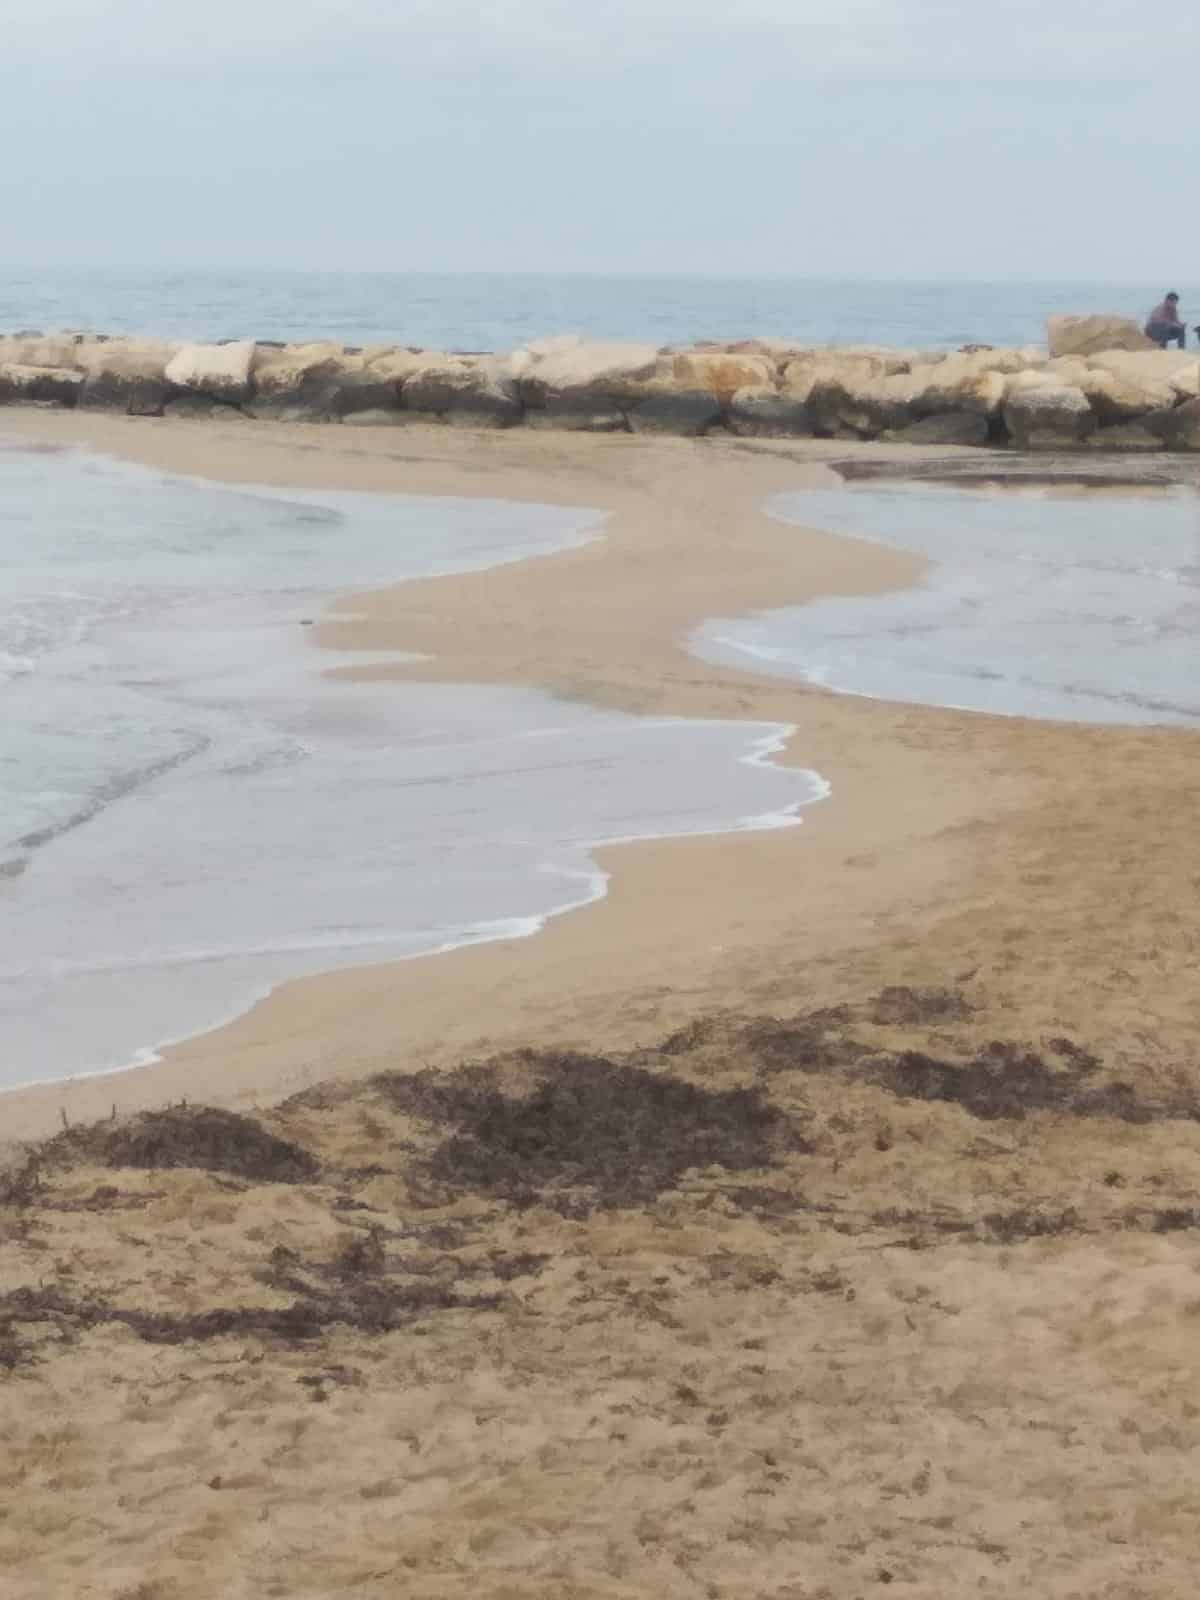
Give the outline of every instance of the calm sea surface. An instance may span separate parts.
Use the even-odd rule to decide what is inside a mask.
[[[666,343],[763,335],[821,343],[884,343],[903,347],[952,348],[969,341],[1009,346],[1043,342],[1046,315],[1064,311],[1116,311],[1141,317],[1161,298],[1166,285],[915,283],[679,278],[632,279],[530,276],[53,269],[0,269],[0,331],[75,329],[209,339],[248,337],[291,340],[329,336],[351,343],[393,342],[437,349],[507,351],[536,336],[564,332]],[[1200,290],[1178,282],[1185,314],[1200,322]]]
[[[503,502],[242,489],[178,479],[79,453],[0,449],[0,1087],[128,1064],[160,1043],[221,1022],[287,977],[537,931],[546,917],[604,892],[589,847],[601,841],[793,824],[798,808],[826,792],[817,776],[771,762],[784,730],[775,725],[626,717],[511,688],[333,681],[305,623],[335,595],[413,577],[488,567],[603,537],[599,513]]]
[[[1200,727],[1200,682],[1196,670],[1200,614],[1200,498],[1190,489],[1117,493],[1058,493],[898,483],[780,495],[770,508],[782,521],[863,538],[925,556],[931,562],[921,582],[909,590],[875,596],[831,598],[747,617],[713,620],[697,632],[692,645],[704,657],[851,693],[976,711],[1082,722]]]

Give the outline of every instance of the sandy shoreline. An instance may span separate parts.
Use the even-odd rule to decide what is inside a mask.
[[[913,579],[906,559],[771,523],[763,497],[825,474],[821,450],[428,434],[133,424],[57,415],[13,418],[11,434],[95,445],[175,469],[251,480],[504,495],[611,507],[606,540],[548,560],[356,597],[319,631],[333,671],[339,645],[398,646],[435,653],[423,674],[543,685],[609,706],[794,724],[787,760],[821,770],[834,792],[799,828],[602,850],[610,894],[526,940],[291,983],[230,1027],[199,1037],[148,1069],[0,1099],[8,1136],[72,1128],[0,1171],[0,1555],[8,1600],[211,1600],[211,1596],[615,1600],[850,1600],[870,1594],[1172,1600],[1192,1587],[1198,1540],[1189,1472],[1200,1442],[1195,1389],[1200,1173],[1196,893],[1200,878],[1200,740],[1185,731],[1073,727],[894,706],[727,671],[690,657],[680,641],[702,616]],[[170,1101],[165,1113],[81,1127],[88,1117]]]
[[[19,1091],[4,1097],[6,1137],[38,1136],[59,1124],[199,1095],[233,1105],[263,1104],[313,1082],[411,1062],[446,1063],[508,1044],[548,1041],[626,1047],[707,1009],[775,1005],[803,970],[810,994],[910,972],[931,956],[930,936],[1021,884],[1014,863],[1051,835],[1061,842],[1068,813],[1080,829],[1112,828],[1130,813],[1132,790],[1149,754],[1192,777],[1196,745],[1175,735],[1042,726],[843,698],[700,662],[682,644],[702,620],[826,594],[875,592],[913,582],[921,565],[903,554],[774,523],[761,509],[772,492],[834,481],[826,462],[851,452],[835,443],[778,446],[557,435],[466,434],[444,429],[365,430],[166,422],[13,412],[4,432],[30,442],[82,444],[173,471],[260,484],[496,497],[595,506],[610,513],[604,539],[574,551],[477,574],[412,582],[348,599],[316,632],[335,672],[337,649],[404,649],[434,658],[370,674],[529,685],[633,712],[785,722],[797,727],[784,761],[818,768],[833,784],[837,802],[810,810],[800,830],[628,845],[598,853],[612,882],[604,902],[557,919],[537,938],[288,983],[234,1024],[175,1047],[153,1068]],[[1021,996],[1030,1027],[1078,1023],[1115,998],[1099,972],[1093,998],[1085,981],[1055,994],[1039,930],[1022,928]],[[960,965],[1010,967],[1010,949],[974,928]],[[1082,882],[1059,910],[1076,918],[1092,895]]]

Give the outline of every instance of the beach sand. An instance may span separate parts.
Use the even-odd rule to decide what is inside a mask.
[[[1195,1384],[1200,993],[1195,984],[1200,744],[1188,733],[1043,725],[840,697],[699,662],[681,642],[706,617],[912,583],[920,566],[897,553],[772,523],[761,507],[771,492],[830,482],[828,461],[849,456],[911,467],[923,452],[878,447],[158,422],[11,411],[3,431],[26,441],[85,444],[168,469],[237,481],[532,499],[608,510],[605,539],[554,558],[352,598],[316,631],[321,648],[399,648],[435,658],[395,674],[528,684],[627,711],[784,721],[797,729],[783,758],[822,772],[834,794],[790,831],[614,847],[598,855],[612,879],[604,902],[554,920],[537,938],[288,984],[231,1026],[176,1047],[157,1067],[5,1096],[8,1140],[181,1099],[248,1111],[338,1081],[263,1120],[320,1157],[321,1174],[285,1187],[225,1172],[114,1173],[86,1151],[17,1194],[0,1239],[5,1287],[59,1282],[82,1299],[199,1317],[217,1307],[282,1305],[306,1282],[411,1281],[495,1291],[494,1305],[421,1304],[397,1331],[321,1324],[297,1343],[252,1325],[158,1332],[52,1305],[10,1330],[12,1378],[0,1377],[6,1480],[0,1551],[15,1598],[63,1592],[133,1600],[252,1595],[856,1596],[893,1582],[903,1594],[1175,1595],[1187,1589],[1199,1546],[1185,1484],[1200,1430]],[[593,1214],[568,1215],[476,1180],[443,1190],[423,1172],[436,1124],[363,1080],[528,1047],[617,1054],[701,1088],[752,1088],[801,1129],[807,1149],[780,1148],[740,1200],[719,1152],[689,1178]],[[962,1063],[993,1040],[1014,1041],[1073,1072],[1065,1038],[1100,1064],[1022,1120],[967,1103],[927,1069],[854,1066],[906,1048]],[[839,1009],[780,1050],[735,1019]],[[496,1069],[509,1094],[557,1070],[539,1058]],[[716,1013],[726,1019],[655,1053],[667,1035]]]

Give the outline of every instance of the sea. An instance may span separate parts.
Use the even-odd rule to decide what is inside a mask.
[[[710,660],[857,695],[985,713],[1087,723],[1200,727],[1200,684],[1195,669],[1200,620],[1200,497],[1193,488],[1063,491],[1040,487],[1004,488],[896,481],[778,495],[767,509],[785,525],[814,527],[916,554],[928,561],[922,578],[910,589],[888,594],[830,598],[750,616],[712,619],[690,641],[696,653]]]
[[[878,343],[908,348],[953,349],[967,342],[1017,346],[1044,341],[1046,316],[1062,312],[1110,311],[1142,318],[1166,291],[1163,283],[1117,284],[1090,283],[864,282],[777,277],[746,279],[695,277],[629,278],[527,275],[45,268],[0,269],[0,331],[68,329],[211,340],[249,338],[293,341],[329,337],[351,344],[388,343],[446,350],[506,352],[538,336],[567,332],[664,344],[768,336],[808,343]],[[1185,317],[1200,321],[1200,286],[1176,283]]]

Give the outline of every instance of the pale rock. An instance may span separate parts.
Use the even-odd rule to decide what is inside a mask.
[[[1141,323],[1132,318],[1116,315],[1099,314],[1095,315],[1052,315],[1047,322],[1048,345],[1050,357],[1078,354],[1086,356],[1109,351],[1142,351],[1154,349],[1153,343],[1144,334]]]
[[[982,367],[971,357],[952,356],[935,365],[915,367],[909,376],[912,387],[914,412],[922,416],[943,412],[972,411],[987,417],[998,415],[1007,391],[1005,371]]]
[[[1027,386],[1010,391],[1004,405],[1004,419],[1015,445],[1023,449],[1036,450],[1065,448],[1081,444],[1095,430],[1096,418],[1086,395],[1077,387],[1059,384],[1047,384],[1040,386]]]
[[[342,345],[327,341],[258,350],[253,367],[254,395],[248,406],[254,416],[289,421],[338,422],[360,412],[400,409],[399,382],[370,367],[362,354],[347,354]]]
[[[401,348],[391,348],[362,352],[366,368],[373,378],[400,385],[417,372],[433,364],[451,360],[444,352],[428,351],[424,352]]]
[[[541,405],[548,394],[591,393],[610,402],[642,398],[658,372],[660,350],[647,343],[588,341],[569,336],[535,342],[508,359],[508,375],[519,382],[522,396],[531,407]]]
[[[71,334],[41,335],[18,335],[0,337],[0,364],[59,369],[70,368],[78,365],[77,356],[80,336]]]
[[[842,384],[853,385],[872,379],[896,375],[897,368],[875,353],[841,351],[833,349],[812,350],[787,363],[782,373],[782,387],[797,398],[805,399],[817,388]]]
[[[0,403],[34,403],[72,407],[76,406],[84,379],[84,374],[76,369],[6,362],[0,365]]]
[[[129,415],[161,415],[166,401],[175,390],[166,377],[166,366],[179,348],[178,344],[163,340],[131,338],[119,338],[108,340],[85,340],[78,346],[77,361],[84,374],[79,403],[83,408],[116,410]]]
[[[1140,352],[1106,351],[1088,358],[1088,367],[1108,372],[1130,384],[1143,386],[1149,390],[1170,391],[1179,399],[1196,398],[1200,393],[1200,361],[1194,352],[1152,349]]]
[[[165,375],[169,382],[179,388],[200,393],[227,404],[239,405],[249,398],[253,387],[252,371],[256,348],[254,341],[245,340],[222,344],[186,344],[179,349],[167,365]]]
[[[921,391],[920,381],[910,373],[901,373],[855,376],[850,372],[837,376],[818,376],[806,399],[817,432],[837,435],[840,430],[849,430],[860,437],[873,439],[883,432],[902,428],[915,419],[917,399]]]
[[[738,389],[774,385],[775,365],[762,356],[736,355],[721,351],[708,352],[684,351],[665,359],[665,372],[660,365],[660,373],[673,389],[713,392],[723,404],[728,404]]]
[[[401,403],[406,411],[440,418],[450,425],[501,428],[513,426],[522,421],[522,406],[515,381],[509,373],[508,363],[496,357],[465,358],[449,357],[420,367],[405,380],[401,389]]]

